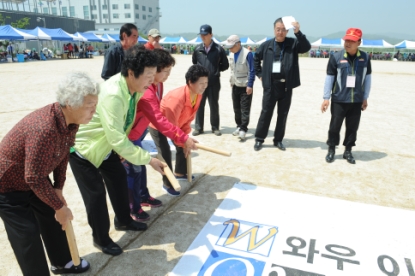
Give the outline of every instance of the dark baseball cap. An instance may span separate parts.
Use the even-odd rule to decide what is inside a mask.
[[[212,27],[210,25],[204,24],[206,25],[202,25],[200,28],[200,30],[199,34],[205,35],[208,34],[212,34]]]

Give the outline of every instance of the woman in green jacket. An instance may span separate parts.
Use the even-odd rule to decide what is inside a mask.
[[[100,85],[100,92],[97,110],[90,123],[80,126],[70,158],[70,165],[83,198],[86,209],[89,224],[92,228],[93,244],[104,253],[112,255],[120,255],[123,251],[109,236],[110,223],[106,201],[106,190],[107,190],[115,215],[114,222],[116,230],[121,231],[129,230],[142,231],[147,229],[147,225],[133,220],[130,215],[126,173],[120,159],[124,159],[135,165],[144,165],[149,164],[157,171],[163,174],[163,165],[158,159],[152,158],[148,152],[135,145],[127,138],[135,119],[137,103],[145,91],[153,82],[157,64],[157,58],[155,54],[141,46],[135,45],[126,51],[120,74],[115,75]]]

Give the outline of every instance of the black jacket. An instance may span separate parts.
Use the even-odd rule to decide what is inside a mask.
[[[106,52],[104,60],[104,63],[101,76],[105,81],[117,73],[121,72],[121,67],[124,57],[124,51],[120,43],[117,43],[109,48]]]
[[[223,48],[214,42],[212,40],[212,45],[210,51],[206,53],[203,42],[196,47],[192,56],[192,60],[193,64],[197,64],[201,65],[206,68],[209,72],[209,80],[216,79],[220,78],[220,72],[229,69],[229,63],[225,52]]]
[[[282,67],[284,71],[286,88],[291,89],[300,86],[300,80],[298,60],[298,53],[304,53],[310,50],[311,46],[310,42],[306,38],[306,36],[299,31],[296,35],[295,33],[296,38],[286,37],[284,43],[284,50],[282,62]],[[262,85],[264,89],[271,89],[271,82],[272,68],[274,60],[274,39],[271,39],[261,44],[254,56],[254,62],[257,77],[262,78]],[[262,60],[262,66],[260,65]]]

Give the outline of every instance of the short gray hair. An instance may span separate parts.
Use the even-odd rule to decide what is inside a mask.
[[[78,107],[82,106],[85,96],[92,95],[98,95],[99,91],[99,87],[97,83],[91,78],[90,78],[88,74],[84,72],[72,72],[67,74],[63,80],[59,83],[57,92],[56,93],[57,100],[62,107],[67,106]]]

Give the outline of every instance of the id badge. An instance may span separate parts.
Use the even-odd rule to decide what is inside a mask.
[[[281,62],[279,61],[275,61],[273,64],[272,74],[273,73],[280,73],[281,71]]]
[[[354,88],[355,86],[355,84],[356,76],[352,75],[348,75],[347,78],[346,83],[346,87],[350,88]]]

